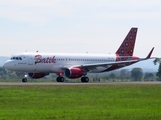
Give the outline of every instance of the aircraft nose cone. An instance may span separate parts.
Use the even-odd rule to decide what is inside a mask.
[[[8,61],[4,63],[3,67],[7,69],[11,69],[11,62]]]
[[[8,67],[8,63],[6,61],[3,66],[3,67],[7,69]]]

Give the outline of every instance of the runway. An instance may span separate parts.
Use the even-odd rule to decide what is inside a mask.
[[[20,82],[0,82],[0,86],[16,86],[31,85],[29,86],[34,85],[111,85],[109,84],[113,85],[111,84],[115,85],[119,84],[117,85],[122,84],[146,84],[144,85],[153,84],[161,84],[161,82],[157,81],[153,81],[155,82],[95,82],[91,83],[93,82],[85,83],[80,83],[82,82],[78,83],[79,82],[75,83],[71,83],[67,82],[62,83],[56,82],[28,82],[24,83]]]

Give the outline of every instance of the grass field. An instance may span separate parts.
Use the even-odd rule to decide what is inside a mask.
[[[53,120],[53,119],[58,120],[102,120],[112,119],[117,120],[157,120],[161,119],[161,85],[150,85],[129,84],[131,85],[125,84],[114,84],[110,85],[70,85],[66,86],[64,85],[30,86],[0,86],[0,120],[38,120],[42,119]]]

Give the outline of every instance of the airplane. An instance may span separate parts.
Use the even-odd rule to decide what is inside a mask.
[[[41,78],[51,73],[55,73],[59,76],[56,79],[57,82],[64,82],[65,80],[64,76],[71,79],[80,78],[81,78],[81,82],[89,82],[89,78],[87,77],[87,73],[97,73],[106,72],[122,68],[131,65],[140,61],[146,60],[151,58],[151,55],[154,49],[154,46],[149,53],[146,58],[141,58],[134,56],[133,55],[136,37],[138,28],[134,27],[132,27],[115,54],[111,55],[112,54],[87,54],[89,53],[83,54],[69,54],[49,53],[38,53],[40,52],[32,53],[26,52],[12,55],[10,59],[5,62],[4,67],[5,68],[12,71],[18,71],[26,73],[22,79],[22,82],[27,82],[27,78],[28,76],[35,79]]]

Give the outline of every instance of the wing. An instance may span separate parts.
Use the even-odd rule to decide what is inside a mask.
[[[81,68],[87,72],[91,71],[89,70],[94,70],[98,68],[96,67],[103,67],[108,68],[114,65],[118,67],[124,67],[135,63],[141,61],[149,59],[154,59],[154,57],[150,57],[152,53],[154,48],[152,48],[152,49],[149,54],[148,54],[146,58],[139,58],[134,60],[120,61],[111,62],[97,63],[88,64],[76,65],[70,67],[75,68]],[[70,68],[68,67],[67,67],[63,66],[63,69]]]
[[[93,70],[91,69],[96,69],[96,67],[106,67],[107,68],[113,65],[120,67],[124,67],[135,63],[141,61],[149,59],[156,59],[153,57],[151,57],[151,55],[154,49],[154,46],[149,53],[146,58],[141,58],[134,60],[120,61],[111,62],[101,63],[90,64],[78,65],[77,67],[83,68],[84,69],[88,71]]]
[[[123,61],[109,62],[101,63],[89,64],[85,64],[81,65],[71,66],[74,67],[81,68],[88,72],[92,70],[94,70],[98,68],[96,67],[101,67],[108,68],[114,65],[119,67],[123,67],[128,66],[135,63],[141,61],[146,60],[148,59],[145,58],[141,59],[133,60]],[[155,59],[153,58],[147,58],[150,59]]]
[[[100,63],[86,64],[79,65],[73,66],[71,67],[75,67],[85,69],[83,70],[88,71],[93,70],[98,68],[96,67],[103,67],[108,68],[113,65],[119,66],[122,67],[120,66],[124,67],[137,62],[141,60],[130,60],[128,61],[122,61],[110,62]]]

